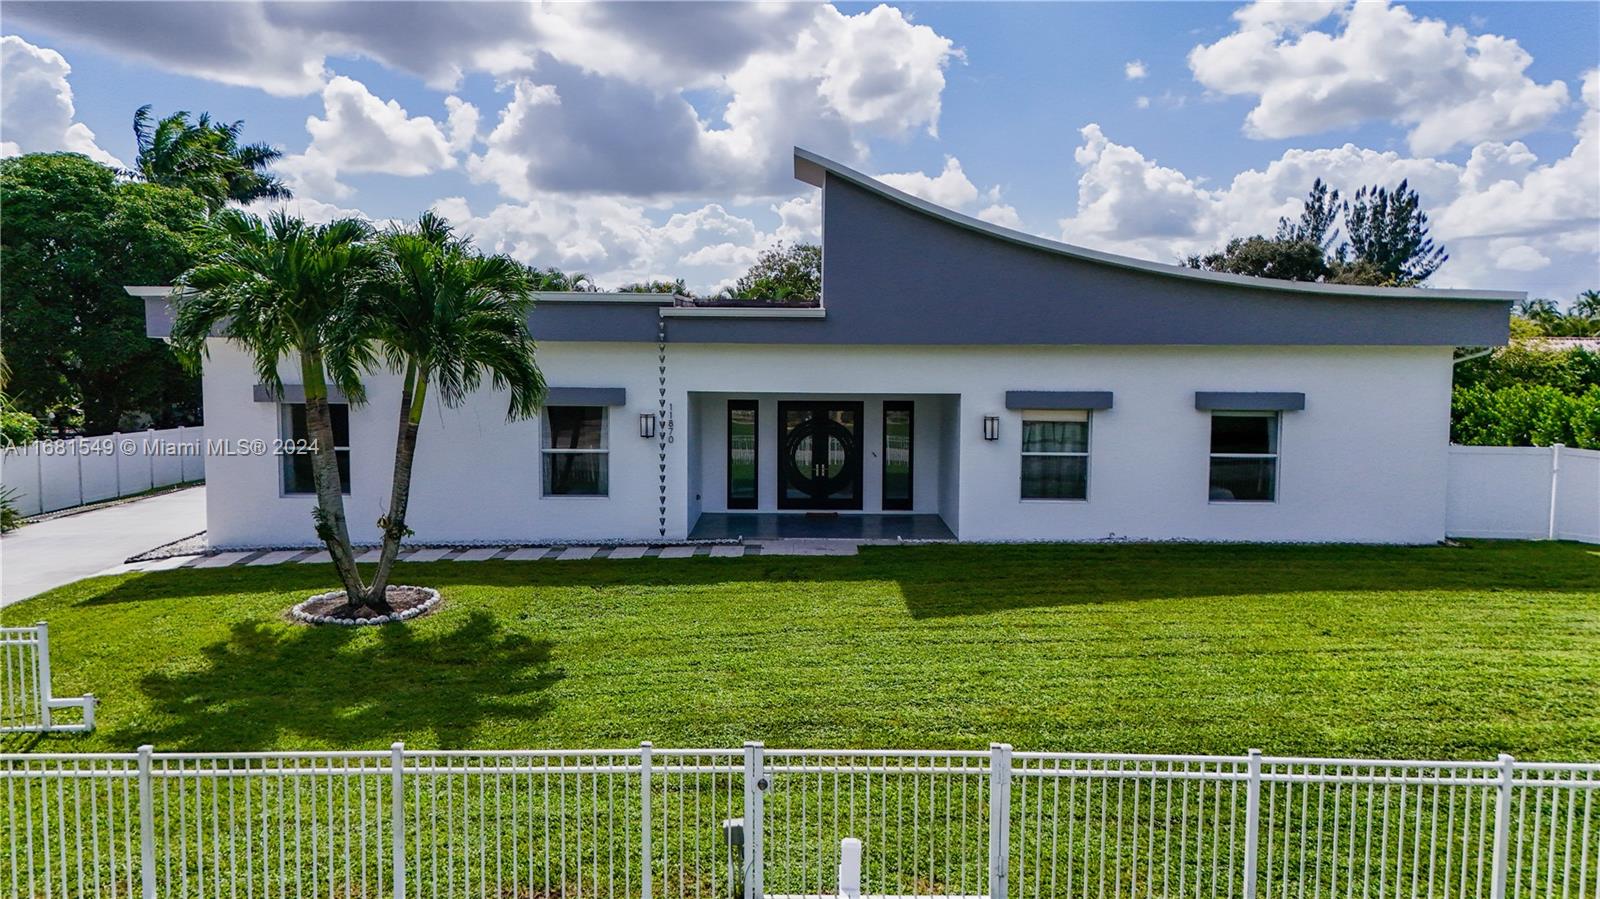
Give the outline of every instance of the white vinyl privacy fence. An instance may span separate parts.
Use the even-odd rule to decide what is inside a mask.
[[[1449,460],[1447,514],[1447,534],[1459,537],[1522,539],[1561,539],[1600,544],[1600,451],[1557,447],[1510,447],[1450,446]]]
[[[205,479],[205,433],[203,427],[179,428],[38,441],[27,446],[0,449],[0,481],[12,494],[12,501],[22,515],[34,515],[140,493],[151,489]]]
[[[1333,759],[1024,753],[999,744],[987,752],[741,750],[471,751],[409,751],[397,743],[390,751],[365,752],[46,754],[0,756],[6,812],[0,822],[0,891],[17,896],[758,897],[864,895],[1175,897],[1594,897],[1600,881],[1600,765]],[[839,879],[841,841],[860,840],[859,870]]]

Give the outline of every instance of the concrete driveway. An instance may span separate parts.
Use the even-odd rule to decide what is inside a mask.
[[[0,607],[114,567],[128,557],[205,529],[205,490],[203,486],[27,525],[0,538]]]

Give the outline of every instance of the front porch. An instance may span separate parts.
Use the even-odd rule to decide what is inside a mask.
[[[715,540],[738,539],[753,541],[792,539],[833,539],[866,541],[923,540],[954,540],[955,536],[938,514],[852,514],[743,512],[709,513],[702,514],[689,535],[691,540]]]
[[[740,394],[690,391],[686,430],[689,497],[687,520],[689,539],[726,539],[955,540],[959,461],[959,397],[939,394]]]

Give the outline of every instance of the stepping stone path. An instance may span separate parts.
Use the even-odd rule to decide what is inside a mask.
[[[456,547],[431,547],[402,551],[399,562],[431,562],[443,560],[470,562],[497,559],[508,561],[580,561],[593,559],[632,560],[655,558],[672,560],[705,557],[718,559],[739,558],[748,555],[856,555],[860,544],[846,540],[778,540],[746,544],[679,544],[656,547],[640,544],[610,546],[581,545],[523,547],[506,546]],[[332,560],[324,549],[224,551],[209,555],[183,555],[148,561],[127,563],[107,569],[99,574],[160,571],[178,568],[220,568],[238,566],[264,566],[290,563],[311,564],[329,564]],[[358,554],[357,562],[377,562],[381,550],[369,547]]]

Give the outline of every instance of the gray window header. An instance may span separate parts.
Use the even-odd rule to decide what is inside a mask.
[[[1090,391],[1086,390],[1068,391],[1016,390],[1005,392],[1005,407],[1010,410],[1036,409],[1041,410],[1106,410],[1112,408],[1113,394],[1109,391]]]
[[[1299,411],[1305,409],[1305,394],[1297,392],[1217,392],[1197,391],[1195,395],[1195,409],[1202,411]]]
[[[626,390],[621,387],[549,387],[545,402],[546,406],[621,406],[626,404]]]

